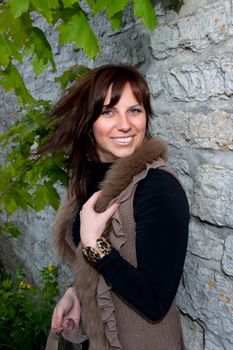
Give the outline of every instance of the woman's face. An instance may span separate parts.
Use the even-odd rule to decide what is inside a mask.
[[[145,111],[143,106],[139,104],[132,91],[130,84],[128,82],[124,88],[121,96],[117,104],[113,107],[108,108],[111,98],[111,86],[109,89],[105,99],[103,109],[101,114],[93,125],[93,132],[95,139],[97,149],[101,162],[111,162],[117,159],[131,155],[134,151],[142,142],[145,136],[147,120]]]

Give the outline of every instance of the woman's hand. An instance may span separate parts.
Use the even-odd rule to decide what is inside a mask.
[[[91,196],[88,201],[84,204],[80,213],[80,236],[83,247],[91,246],[89,247],[95,247],[97,239],[101,236],[105,229],[106,225],[108,221],[116,211],[120,205],[116,203],[113,204],[102,213],[97,213],[94,209],[96,203],[100,195],[101,191],[98,191]]]
[[[73,330],[73,328],[78,328],[80,323],[81,312],[81,308],[80,303],[75,291],[74,287],[69,287],[71,288],[68,288],[63,296],[57,304],[53,312],[51,325],[51,329],[57,333],[61,333],[62,332],[64,327],[68,329]],[[71,319],[75,322],[70,322],[70,318]]]

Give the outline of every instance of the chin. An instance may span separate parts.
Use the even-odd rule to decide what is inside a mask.
[[[130,150],[123,150],[120,152],[116,152],[116,154],[114,156],[117,158],[122,158],[127,157],[133,154],[135,150],[135,148],[134,148]]]

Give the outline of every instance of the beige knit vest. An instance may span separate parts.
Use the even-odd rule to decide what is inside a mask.
[[[124,300],[113,292],[111,294],[114,306],[114,313],[116,320],[119,339],[123,349],[126,350],[179,350],[183,349],[182,334],[180,320],[180,316],[176,308],[174,301],[168,313],[161,321],[155,322],[150,321],[131,306]],[[134,192],[126,202],[124,202],[120,209],[122,220],[123,231],[127,233],[127,239],[124,244],[120,249],[120,255],[132,265],[136,267],[137,266],[135,234],[135,223],[133,217],[133,206]]]

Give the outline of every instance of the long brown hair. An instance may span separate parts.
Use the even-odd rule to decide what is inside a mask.
[[[112,93],[109,107],[116,105],[120,98],[125,84],[129,83],[136,98],[140,104],[142,104],[146,112],[147,122],[147,136],[149,136],[148,127],[152,112],[148,85],[144,78],[131,66],[123,65],[105,65],[93,70],[86,76],[82,79],[76,82],[60,99],[51,111],[50,118],[54,120],[56,126],[54,132],[47,142],[38,149],[39,155],[48,152],[54,154],[65,149],[69,156],[68,161],[68,165],[71,190],[75,193],[81,204],[86,200],[88,184],[93,167],[95,163],[100,161],[95,145],[95,141],[92,134],[92,126],[96,119],[100,116],[109,87],[112,86]]]

